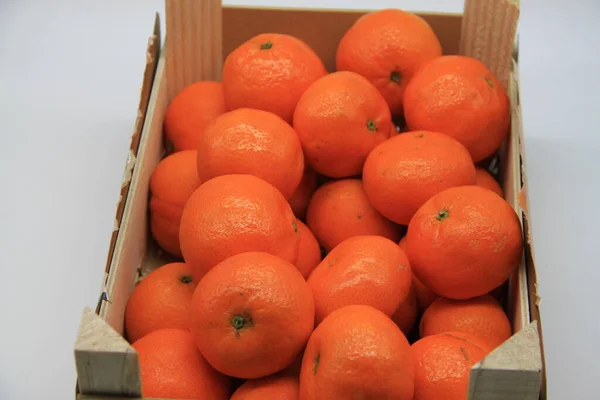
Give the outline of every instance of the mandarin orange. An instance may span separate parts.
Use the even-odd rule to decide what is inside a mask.
[[[199,349],[210,364],[219,371],[230,376],[247,379],[261,378],[280,371],[289,366],[302,351],[314,327],[314,302],[310,288],[296,267],[283,259],[264,252],[246,252],[229,257],[210,270],[199,283],[192,299],[191,316],[191,329]]]
[[[476,59],[464,56],[443,56],[432,61],[419,70],[407,86],[403,97],[406,122],[410,130],[430,130],[447,134],[462,143],[469,151],[474,162],[478,162],[493,154],[500,146],[509,133],[510,117],[509,99],[501,83],[484,64]]]
[[[454,299],[466,299],[486,294],[502,284],[516,268],[522,256],[523,246],[521,224],[513,208],[503,199],[492,191],[476,186],[463,186],[448,189],[435,195],[420,208],[410,222],[407,235],[407,246],[410,263],[415,274],[425,286],[442,296]]]
[[[325,68],[321,60],[308,45],[299,39],[290,35],[270,33],[264,33],[250,39],[231,52],[227,57],[224,63],[222,73],[222,79],[225,101],[229,110],[234,110],[240,108],[253,108],[271,112],[276,114],[289,123],[292,123],[295,108],[300,97],[310,84],[326,74]]]
[[[412,13],[396,9],[386,9],[367,14],[359,19],[354,24],[345,34],[338,47],[336,55],[336,65],[338,70],[351,71],[358,73],[367,78],[381,93],[385,99],[393,115],[401,115],[403,108],[403,92],[414,74],[425,64],[431,60],[442,55],[442,49],[439,41],[429,24],[420,17]]]

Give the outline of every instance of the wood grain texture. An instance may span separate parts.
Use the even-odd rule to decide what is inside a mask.
[[[540,344],[542,360],[542,376],[541,399],[546,399],[546,391],[547,385],[545,367],[543,328],[539,308],[539,306],[542,300],[538,293],[537,274],[535,263],[535,254],[533,244],[533,234],[531,228],[527,190],[526,159],[524,145],[524,136],[519,91],[519,71],[517,59],[518,55],[518,48],[513,61],[512,87],[511,97],[512,109],[512,131],[517,133],[519,139],[522,187],[518,195],[518,202],[521,209],[522,213],[525,247],[525,263],[527,274],[527,291],[529,298],[529,307],[531,320],[538,321],[538,330],[540,338]]]
[[[112,232],[106,261],[104,285],[106,284],[111,266],[119,232],[127,199],[131,186],[131,181],[137,157],[144,122],[148,113],[149,102],[161,50],[161,40],[160,21],[158,13],[155,16],[152,35],[148,39],[145,56],[146,60],[143,76],[142,85],[140,89],[140,96],[135,123],[130,143],[130,147],[126,163],[123,174],[119,198],[117,203],[114,227]],[[107,294],[104,289],[99,299],[96,310],[98,313]]]
[[[542,362],[537,321],[535,321],[514,335],[471,369],[469,385],[468,400],[539,400],[542,375]]]
[[[126,203],[122,221],[106,286],[106,299],[101,306],[100,315],[119,333],[123,332],[124,313],[127,300],[133,289],[138,276],[138,270],[143,264],[150,239],[148,223],[149,181],[154,168],[163,155],[162,125],[167,106],[167,83],[165,71],[165,58],[163,53],[159,61],[150,99],[147,116],[141,136],[137,157],[136,165],[131,180],[131,189]]]
[[[75,358],[79,391],[83,394],[121,395],[128,396],[141,396],[141,380],[137,353],[129,343],[94,312],[89,308],[85,308],[75,346]]]
[[[518,216],[522,227],[526,225],[525,215],[521,206],[520,198],[524,185],[521,164],[521,154],[523,145],[520,135],[521,117],[519,103],[519,88],[518,81],[513,78],[514,70],[512,70],[507,92],[511,107],[511,129],[510,134],[502,150],[502,163],[504,167],[501,174],[501,180],[506,201],[512,206]],[[518,332],[532,321],[529,302],[528,267],[525,261],[525,253],[524,253],[514,274],[509,281],[509,299],[507,312],[512,322],[513,332]],[[513,68],[512,52],[509,62]],[[525,232],[523,228],[523,239],[525,239]]]
[[[512,66],[512,60],[515,38],[520,11],[520,0],[465,0],[464,13],[460,46],[460,54],[470,56],[481,60],[493,72],[506,88],[508,88]]]
[[[185,87],[197,81],[210,80],[219,80],[222,66],[222,5],[220,0],[166,0],[166,55],[168,84],[168,97],[169,101]]]

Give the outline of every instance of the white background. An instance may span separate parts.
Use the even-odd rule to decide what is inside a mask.
[[[144,51],[155,11],[163,12],[163,1],[0,1],[0,288],[0,399],[70,399],[74,392],[75,376],[72,350],[83,306],[94,306],[98,295],[125,160],[135,116],[144,61]],[[562,1],[522,0],[520,53],[522,96],[530,200],[538,274],[550,400],[599,399],[600,321],[598,306],[600,302],[600,265],[597,252],[600,238],[600,79],[599,33],[600,1],[594,0]],[[415,10],[461,11],[463,0],[372,0],[365,2],[345,0],[278,1],[259,0],[233,3],[360,8],[400,7]]]

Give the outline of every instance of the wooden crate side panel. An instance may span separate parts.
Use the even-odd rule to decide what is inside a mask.
[[[153,33],[148,40],[146,51],[146,65],[144,71],[139,103],[133,133],[131,139],[129,152],[123,175],[119,197],[117,204],[114,227],[110,240],[105,269],[105,277],[100,298],[97,305],[96,311],[98,313],[103,300],[107,295],[105,290],[114,254],[127,199],[130,191],[133,172],[137,157],[143,127],[147,114],[150,101],[150,97],[161,49],[161,40],[160,21],[159,14],[156,13],[154,22]]]
[[[539,321],[538,329],[540,337],[540,343],[543,368],[542,369],[542,377],[541,400],[546,399],[546,385],[544,347],[543,336],[543,327],[540,314],[539,307],[541,300],[538,294],[537,277],[534,255],[531,227],[529,220],[529,214],[527,188],[528,188],[525,166],[524,142],[519,91],[517,90],[513,109],[516,116],[516,121],[513,126],[518,134],[520,145],[522,187],[519,193],[518,198],[523,217],[523,225],[525,237],[525,262],[527,270],[527,277],[529,300],[530,313],[532,320]],[[518,48],[515,53],[514,72],[512,76],[515,87],[519,88],[519,79],[517,59],[518,55]]]
[[[185,87],[194,82],[205,80],[220,80],[222,61],[222,11],[221,0],[166,0],[166,17],[167,35],[171,44],[165,49],[166,53],[167,73],[169,81],[168,94],[169,101]]]
[[[518,133],[521,122],[520,115],[517,111],[519,91],[518,83],[515,79],[511,79],[509,87],[509,96],[511,104],[511,130],[504,162],[506,166],[502,177],[503,181],[506,199],[516,212],[524,232],[524,228],[525,224],[523,210],[519,201],[519,195],[523,189],[523,185],[521,173],[521,161],[520,156],[522,143],[520,142]],[[509,285],[510,299],[512,300],[509,304],[508,312],[512,322],[514,331],[518,331],[531,321],[527,268],[525,261],[525,251],[521,260]],[[525,240],[525,234],[522,239]]]
[[[225,57],[237,47],[252,37],[262,33],[283,33],[298,37],[309,45],[323,61],[328,71],[335,71],[335,56],[337,47],[343,35],[354,22],[368,11],[364,10],[341,10],[278,8],[258,7],[249,8],[236,7],[223,7],[223,53]],[[449,14],[424,13],[419,15],[429,23],[440,39],[445,54],[458,54],[459,43],[461,30],[461,15]],[[326,27],[326,34],[321,30],[312,27]]]
[[[113,263],[107,284],[106,292],[107,296],[100,308],[100,316],[106,320],[117,332],[123,333],[124,314],[126,303],[137,279],[138,269],[142,265],[147,251],[149,239],[148,218],[149,186],[150,177],[153,169],[162,156],[163,151],[162,130],[162,123],[167,104],[167,84],[165,70],[165,58],[161,56],[157,70],[149,106],[146,122],[142,133],[136,166],[131,183],[132,189],[127,202],[114,256]]]

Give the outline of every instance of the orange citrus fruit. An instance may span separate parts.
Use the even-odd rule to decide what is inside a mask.
[[[321,60],[308,45],[299,39],[289,35],[270,33],[264,33],[250,39],[231,52],[227,57],[223,66],[222,79],[225,101],[229,110],[240,108],[253,108],[275,113],[289,123],[291,123],[296,105],[300,97],[309,85],[327,73]]]
[[[521,224],[513,208],[503,199],[491,191],[475,186],[464,186],[448,189],[435,195],[418,210],[409,224],[407,236],[407,247],[409,257],[414,273],[425,286],[442,296],[455,299],[466,299],[486,294],[502,284],[516,268],[522,256],[523,246]]]
[[[371,399],[412,400],[414,387],[414,368],[410,347],[406,338],[397,326],[382,312],[372,307],[361,305],[353,305],[340,308],[332,313],[315,329],[308,342],[303,359],[300,376],[300,399],[305,400],[330,399]]]
[[[397,225],[383,217],[369,202],[360,179],[345,179],[325,183],[314,193],[309,205],[306,218],[307,224],[321,245],[328,251],[350,237],[364,235],[379,235],[394,241],[398,240],[400,236],[400,229]]]
[[[302,177],[304,169],[304,158],[300,142],[296,133],[290,125],[273,113],[254,109],[242,108],[224,114],[216,118],[206,127],[203,135],[199,140],[197,162],[198,174],[203,182],[217,176],[232,174],[250,174],[261,178],[275,186],[286,198],[290,198],[298,186]]]
[[[198,282],[191,277],[191,268],[186,263],[169,263],[153,271],[140,281],[134,289],[128,300],[125,311],[125,329],[129,340],[133,342],[153,331],[166,328],[189,329],[189,315],[192,296]]]
[[[300,237],[295,217],[285,197],[271,184],[257,177],[250,175],[224,175],[212,179],[201,185],[192,195],[186,204],[181,218],[180,237],[181,247],[184,259],[192,268],[192,275],[198,282],[206,272],[229,256],[249,251],[262,251],[276,255],[293,264],[298,260]]]
[[[486,356],[491,350],[487,343],[481,342],[478,338],[459,332],[446,332],[420,339],[411,346],[411,354],[415,363],[415,387],[413,400],[465,400],[467,396],[470,368]]]
[[[277,375],[253,380],[248,380],[236,390],[230,400],[298,400],[298,395],[299,389],[298,378],[284,375]]]
[[[291,364],[303,349],[314,327],[314,302],[309,286],[295,266],[271,254],[260,252],[246,252],[229,257],[210,270],[199,283],[192,299],[191,316],[191,329],[199,349],[210,364],[219,371],[233,377],[249,379],[264,377],[282,370]]]
[[[296,266],[301,273],[307,279],[311,273],[321,261],[321,251],[318,243],[315,237],[307,226],[298,219],[296,222],[300,236],[300,243],[298,259]]]
[[[370,203],[385,217],[399,224],[408,225],[416,210],[434,195],[448,188],[458,186],[475,184],[475,167],[466,148],[457,141],[446,135],[437,132],[415,131],[398,135],[376,147],[368,156],[363,169],[363,183],[365,192]]]
[[[384,99],[374,86],[365,78],[353,72],[337,72],[325,76],[310,85],[300,98],[294,114],[293,125],[300,139],[304,153],[311,167],[317,172],[333,178],[350,177],[360,174],[367,155],[376,146],[390,137],[392,126],[390,111]]]
[[[179,231],[181,218],[184,206],[191,195],[201,184],[195,165],[197,154],[196,150],[188,150],[172,154],[160,161],[153,171],[150,180],[150,227],[152,234],[158,245],[172,255],[182,257],[179,239]]]
[[[425,64],[431,60],[442,55],[442,49],[438,39],[427,22],[415,14],[396,9],[386,9],[370,13],[362,17],[346,32],[337,49],[336,58],[337,69],[356,72],[367,78],[381,93],[389,106],[393,115],[402,115],[403,92],[414,74]]]
[[[493,154],[500,146],[509,133],[510,117],[510,107],[508,98],[502,84],[483,63],[476,59],[464,56],[443,56],[432,61],[421,68],[409,83],[404,94],[404,111],[407,124],[410,130],[429,130],[444,133],[454,138],[467,147],[475,163]]]
[[[348,305],[360,304],[371,306],[391,316],[408,297],[411,285],[412,274],[408,260],[403,252],[395,242],[380,236],[355,236],[344,241],[331,250],[321,263],[315,268],[308,279],[315,301],[315,315],[317,324],[335,310]]]
[[[187,330],[173,329],[161,329],[150,333],[132,344],[138,355],[142,386],[142,390],[144,398],[167,398],[188,399],[223,400],[229,399],[229,379],[212,368],[203,357],[196,347],[191,333]]]
[[[500,185],[496,179],[485,169],[480,167],[476,167],[476,185],[490,190],[498,194],[499,196],[504,197],[503,191]]]
[[[304,219],[306,214],[310,199],[317,188],[317,177],[315,171],[305,164],[305,169],[299,185],[289,200],[292,209],[297,218]]]
[[[223,91],[221,83],[210,81],[196,82],[186,87],[179,93],[175,96],[167,108],[164,121],[164,133],[167,144],[167,148],[174,151],[189,150],[196,150],[198,141],[202,135],[206,126],[211,120],[224,113],[226,110]]]
[[[512,334],[511,324],[501,305],[490,294],[466,300],[455,300],[440,298],[433,302],[423,315],[420,324],[420,333],[421,337],[429,336],[448,331],[454,331],[468,333],[485,341],[493,348],[497,347],[509,338]]]

